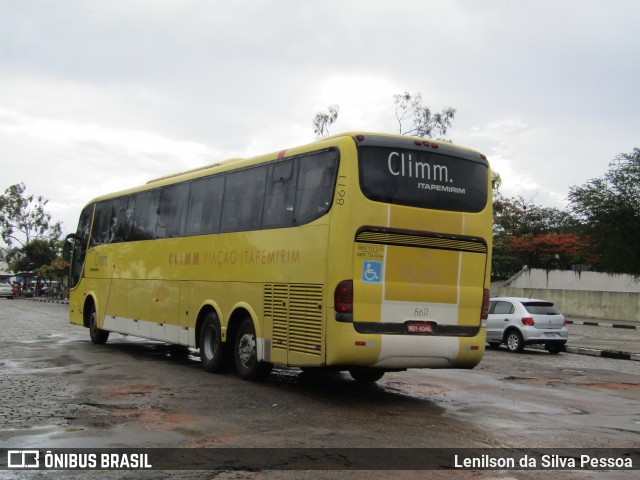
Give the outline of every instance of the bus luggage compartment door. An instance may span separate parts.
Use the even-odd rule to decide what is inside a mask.
[[[354,265],[354,322],[376,322],[392,324],[415,322],[432,322],[436,334],[437,327],[458,326],[479,327],[487,260],[487,247],[481,240],[474,238],[449,238],[439,235],[379,232],[359,232],[356,239]],[[425,330],[417,333],[430,333]]]

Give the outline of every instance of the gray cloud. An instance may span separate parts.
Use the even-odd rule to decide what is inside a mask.
[[[354,129],[396,131],[391,95],[405,90],[422,92],[426,103],[436,109],[451,105],[459,109],[451,136],[457,143],[482,150],[502,173],[504,194],[520,194],[561,207],[570,186],[602,174],[617,153],[631,150],[636,144],[640,123],[636,80],[640,71],[638,20],[640,5],[634,1],[599,2],[586,0],[548,1],[349,1],[303,2],[291,0],[215,2],[195,1],[123,1],[9,2],[0,3],[0,140],[3,146],[3,164],[11,165],[0,188],[24,180],[29,190],[47,196],[70,231],[82,205],[93,196],[129,186],[160,175],[233,156],[265,153],[313,140],[311,116],[331,103],[340,103],[342,113],[334,131]]]

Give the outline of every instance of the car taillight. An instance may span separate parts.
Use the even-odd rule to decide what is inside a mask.
[[[532,326],[535,324],[534,319],[530,317],[525,317],[521,319],[521,322],[524,324],[522,325]]]
[[[483,292],[483,299],[481,313],[481,320],[487,320],[490,302],[490,290],[488,289],[484,289]]]
[[[336,287],[334,294],[334,307],[337,313],[353,313],[353,280],[342,280]]]
[[[563,318],[563,326],[566,326],[567,325],[567,321],[566,318]]]

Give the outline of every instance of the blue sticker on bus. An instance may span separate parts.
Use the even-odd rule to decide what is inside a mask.
[[[365,283],[382,283],[382,262],[378,261],[363,261],[362,282]]]

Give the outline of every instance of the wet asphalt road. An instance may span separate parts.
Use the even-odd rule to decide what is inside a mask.
[[[472,371],[418,370],[388,374],[376,385],[357,386],[347,375],[329,374],[311,379],[295,369],[279,369],[264,383],[248,383],[232,374],[214,375],[202,372],[195,350],[188,358],[173,356],[164,344],[113,334],[106,345],[92,345],[86,329],[68,324],[66,305],[0,299],[0,448],[129,447],[523,447],[638,447],[640,438],[640,368],[637,362],[568,354],[553,355],[534,350],[519,354],[488,350],[481,365]],[[292,472],[235,472],[166,474],[171,478],[342,478],[341,472]],[[450,472],[348,472],[351,478],[452,478]],[[557,472],[558,478],[626,478],[623,473]],[[524,478],[490,473],[456,472],[456,478]],[[43,474],[0,472],[0,478],[59,478]],[[124,478],[163,478],[157,473],[133,473]],[[527,478],[546,478],[548,472],[527,472]],[[123,478],[115,473],[104,472],[95,478]],[[66,478],[86,478],[76,472]]]

